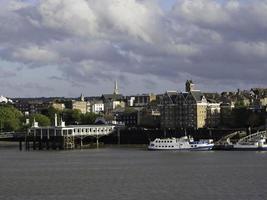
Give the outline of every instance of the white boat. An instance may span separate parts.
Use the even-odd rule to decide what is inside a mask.
[[[185,136],[184,137],[178,138],[167,138],[163,139],[157,138],[149,143],[148,148],[150,150],[211,150],[213,147],[214,146],[213,141],[212,139],[196,141],[191,137]]]
[[[267,148],[266,137],[263,137],[259,139],[256,139],[248,141],[240,141],[233,145],[233,149],[236,150],[267,150]]]

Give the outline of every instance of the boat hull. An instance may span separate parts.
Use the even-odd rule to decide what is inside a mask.
[[[267,151],[267,147],[258,147],[250,146],[252,147],[246,146],[244,147],[233,147],[232,151],[233,150],[238,151]]]
[[[148,150],[157,151],[208,151],[213,149],[213,145],[210,145],[206,146],[195,147],[185,148],[162,148],[148,147]]]
[[[210,150],[213,148],[214,144],[212,140],[211,139],[205,140],[194,141],[193,138],[186,136],[179,138],[167,138],[163,139],[157,138],[149,143],[148,148],[150,150],[164,150],[164,151],[168,150],[183,151],[181,150],[192,151],[205,151]]]

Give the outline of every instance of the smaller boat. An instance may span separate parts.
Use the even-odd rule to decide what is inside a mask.
[[[237,143],[233,145],[233,149],[236,150],[267,150],[267,148],[266,137],[264,136],[259,137],[261,138],[255,138],[248,140],[242,140],[242,139],[237,142]]]
[[[167,138],[163,139],[157,138],[149,143],[148,148],[150,150],[210,150],[213,148],[214,144],[212,139],[195,141],[194,140],[192,137],[184,136],[185,137],[177,138]]]

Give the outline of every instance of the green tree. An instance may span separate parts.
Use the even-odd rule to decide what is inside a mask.
[[[127,113],[132,113],[137,111],[133,108],[131,107],[126,107],[124,112]]]
[[[51,124],[51,119],[50,121],[49,117],[46,116],[41,114],[35,114],[31,116],[30,119],[31,125],[33,122],[35,118],[36,123],[37,121],[39,125],[40,126],[50,126]]]
[[[94,124],[96,119],[100,116],[94,113],[85,113],[87,114],[82,114],[81,117],[81,124],[85,125],[88,124]]]
[[[80,110],[75,109],[73,110],[69,109],[65,109],[62,114],[62,117],[64,121],[65,121],[67,125],[80,124],[81,122],[81,116],[82,114]]]
[[[0,125],[2,130],[5,131],[15,131],[19,130],[22,126],[21,119],[22,121],[22,113],[15,108],[11,105],[0,105]]]
[[[238,100],[235,104],[235,108],[245,108],[246,107],[244,101],[240,100]]]
[[[41,114],[46,115],[44,116],[50,117],[48,118],[52,121],[54,121],[55,115],[56,113],[58,117],[62,114],[62,111],[59,110],[51,106],[47,109],[42,110]]]

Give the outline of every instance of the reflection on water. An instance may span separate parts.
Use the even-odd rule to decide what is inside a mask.
[[[85,150],[65,151],[43,151],[19,152],[17,145],[16,148],[0,148],[0,199],[29,200],[51,199],[55,200],[82,199],[90,199],[99,200],[112,199],[134,200],[138,199],[155,200],[172,199],[176,200],[197,199],[234,199],[251,199],[255,200],[260,199],[266,199],[267,193],[267,181],[265,177],[267,162],[267,153],[253,152],[177,152],[173,151],[167,152],[153,152],[142,149],[128,148],[110,148]]]

